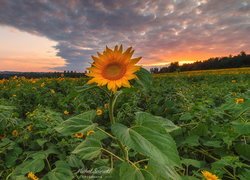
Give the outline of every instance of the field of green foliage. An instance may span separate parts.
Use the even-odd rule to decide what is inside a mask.
[[[217,177],[210,180],[221,179],[237,179],[248,180],[250,175],[250,69],[242,71],[238,69],[233,73],[229,70],[211,73],[203,71],[202,73],[178,73],[153,76],[152,84],[148,79],[136,82],[133,88],[126,88],[114,95],[110,95],[106,90],[85,85],[86,79],[59,78],[55,79],[38,79],[12,78],[8,80],[0,80],[0,179],[18,180],[27,179],[61,180],[80,179],[122,179],[126,180],[157,179],[180,179],[193,180],[207,178],[202,175],[202,171],[209,172]],[[110,113],[114,109],[115,124],[110,121]]]

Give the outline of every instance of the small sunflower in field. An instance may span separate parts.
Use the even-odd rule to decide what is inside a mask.
[[[43,82],[40,86],[40,87],[44,87],[46,84]]]
[[[85,137],[83,133],[75,133],[74,136],[76,138],[80,138],[78,139],[83,138]]]
[[[202,171],[202,173],[203,177],[207,180],[219,180],[219,177],[207,171]]]
[[[103,114],[103,110],[98,108],[96,111],[96,113],[99,117],[100,116]]]
[[[69,113],[66,109],[64,112],[64,115],[68,115]]]
[[[88,131],[87,132],[87,136],[91,136],[90,135],[95,133],[94,130],[90,130]]]
[[[235,100],[236,104],[240,104],[244,102],[244,99],[242,98],[236,98]]]
[[[53,89],[50,90],[51,94],[55,94],[55,90]]]
[[[32,125],[28,125],[26,129],[31,132],[33,128],[33,126]]]
[[[32,84],[35,84],[36,82],[36,80],[34,79],[32,79],[30,80]]]
[[[233,83],[234,83],[238,82],[235,80],[230,81]]]
[[[13,130],[12,133],[13,136],[15,137],[19,136],[19,132],[17,130]]]
[[[93,77],[86,83],[90,84],[95,83],[99,86],[103,86],[107,85],[107,88],[113,92],[116,92],[118,88],[125,87],[131,87],[129,80],[131,80],[137,78],[135,74],[135,72],[139,70],[141,66],[137,66],[135,65],[141,58],[142,57],[133,58],[132,60],[132,56],[134,52],[134,50],[132,50],[132,47],[128,48],[124,53],[123,50],[122,44],[120,47],[116,46],[115,46],[114,50],[109,49],[111,48],[106,47],[105,52],[104,50],[103,54],[97,53],[99,57],[92,56],[93,62],[91,67],[87,69],[90,71],[88,72],[86,76]]]
[[[34,180],[39,180],[39,179],[33,172],[29,172],[27,176],[29,178],[27,179]]]
[[[105,103],[104,106],[105,109],[108,109],[109,108],[109,104],[107,103]]]

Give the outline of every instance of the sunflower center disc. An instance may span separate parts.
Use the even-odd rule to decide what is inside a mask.
[[[110,80],[117,80],[121,78],[122,78],[126,71],[125,66],[121,65],[123,64],[115,63],[111,63],[113,64],[109,64],[104,68],[103,75],[104,77]]]

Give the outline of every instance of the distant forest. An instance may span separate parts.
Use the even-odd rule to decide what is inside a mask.
[[[241,53],[235,56],[230,55],[227,57],[219,57],[211,58],[207,60],[203,61],[198,61],[193,63],[180,65],[179,64],[178,62],[172,62],[169,66],[160,68],[151,68],[150,71],[152,73],[164,73],[177,72],[184,71],[203,70],[219,69],[230,68],[235,68],[246,67],[250,67],[250,54],[246,54],[243,50]]]

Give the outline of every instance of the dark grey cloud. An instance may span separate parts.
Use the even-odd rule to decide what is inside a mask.
[[[82,71],[91,61],[90,56],[103,49],[106,45],[113,46],[116,44],[122,44],[135,47],[136,51],[136,55],[144,56],[143,63],[157,63],[171,61],[170,57],[181,52],[207,52],[213,54],[218,54],[225,53],[225,55],[232,53],[237,53],[242,50],[249,51],[250,31],[250,0],[144,0],[102,0],[37,0],[33,1],[29,0],[0,0],[0,25],[5,25],[12,26],[21,30],[57,41],[58,45],[55,47],[58,51],[57,55],[65,59],[67,63],[65,67],[57,67],[58,71],[64,69]]]

